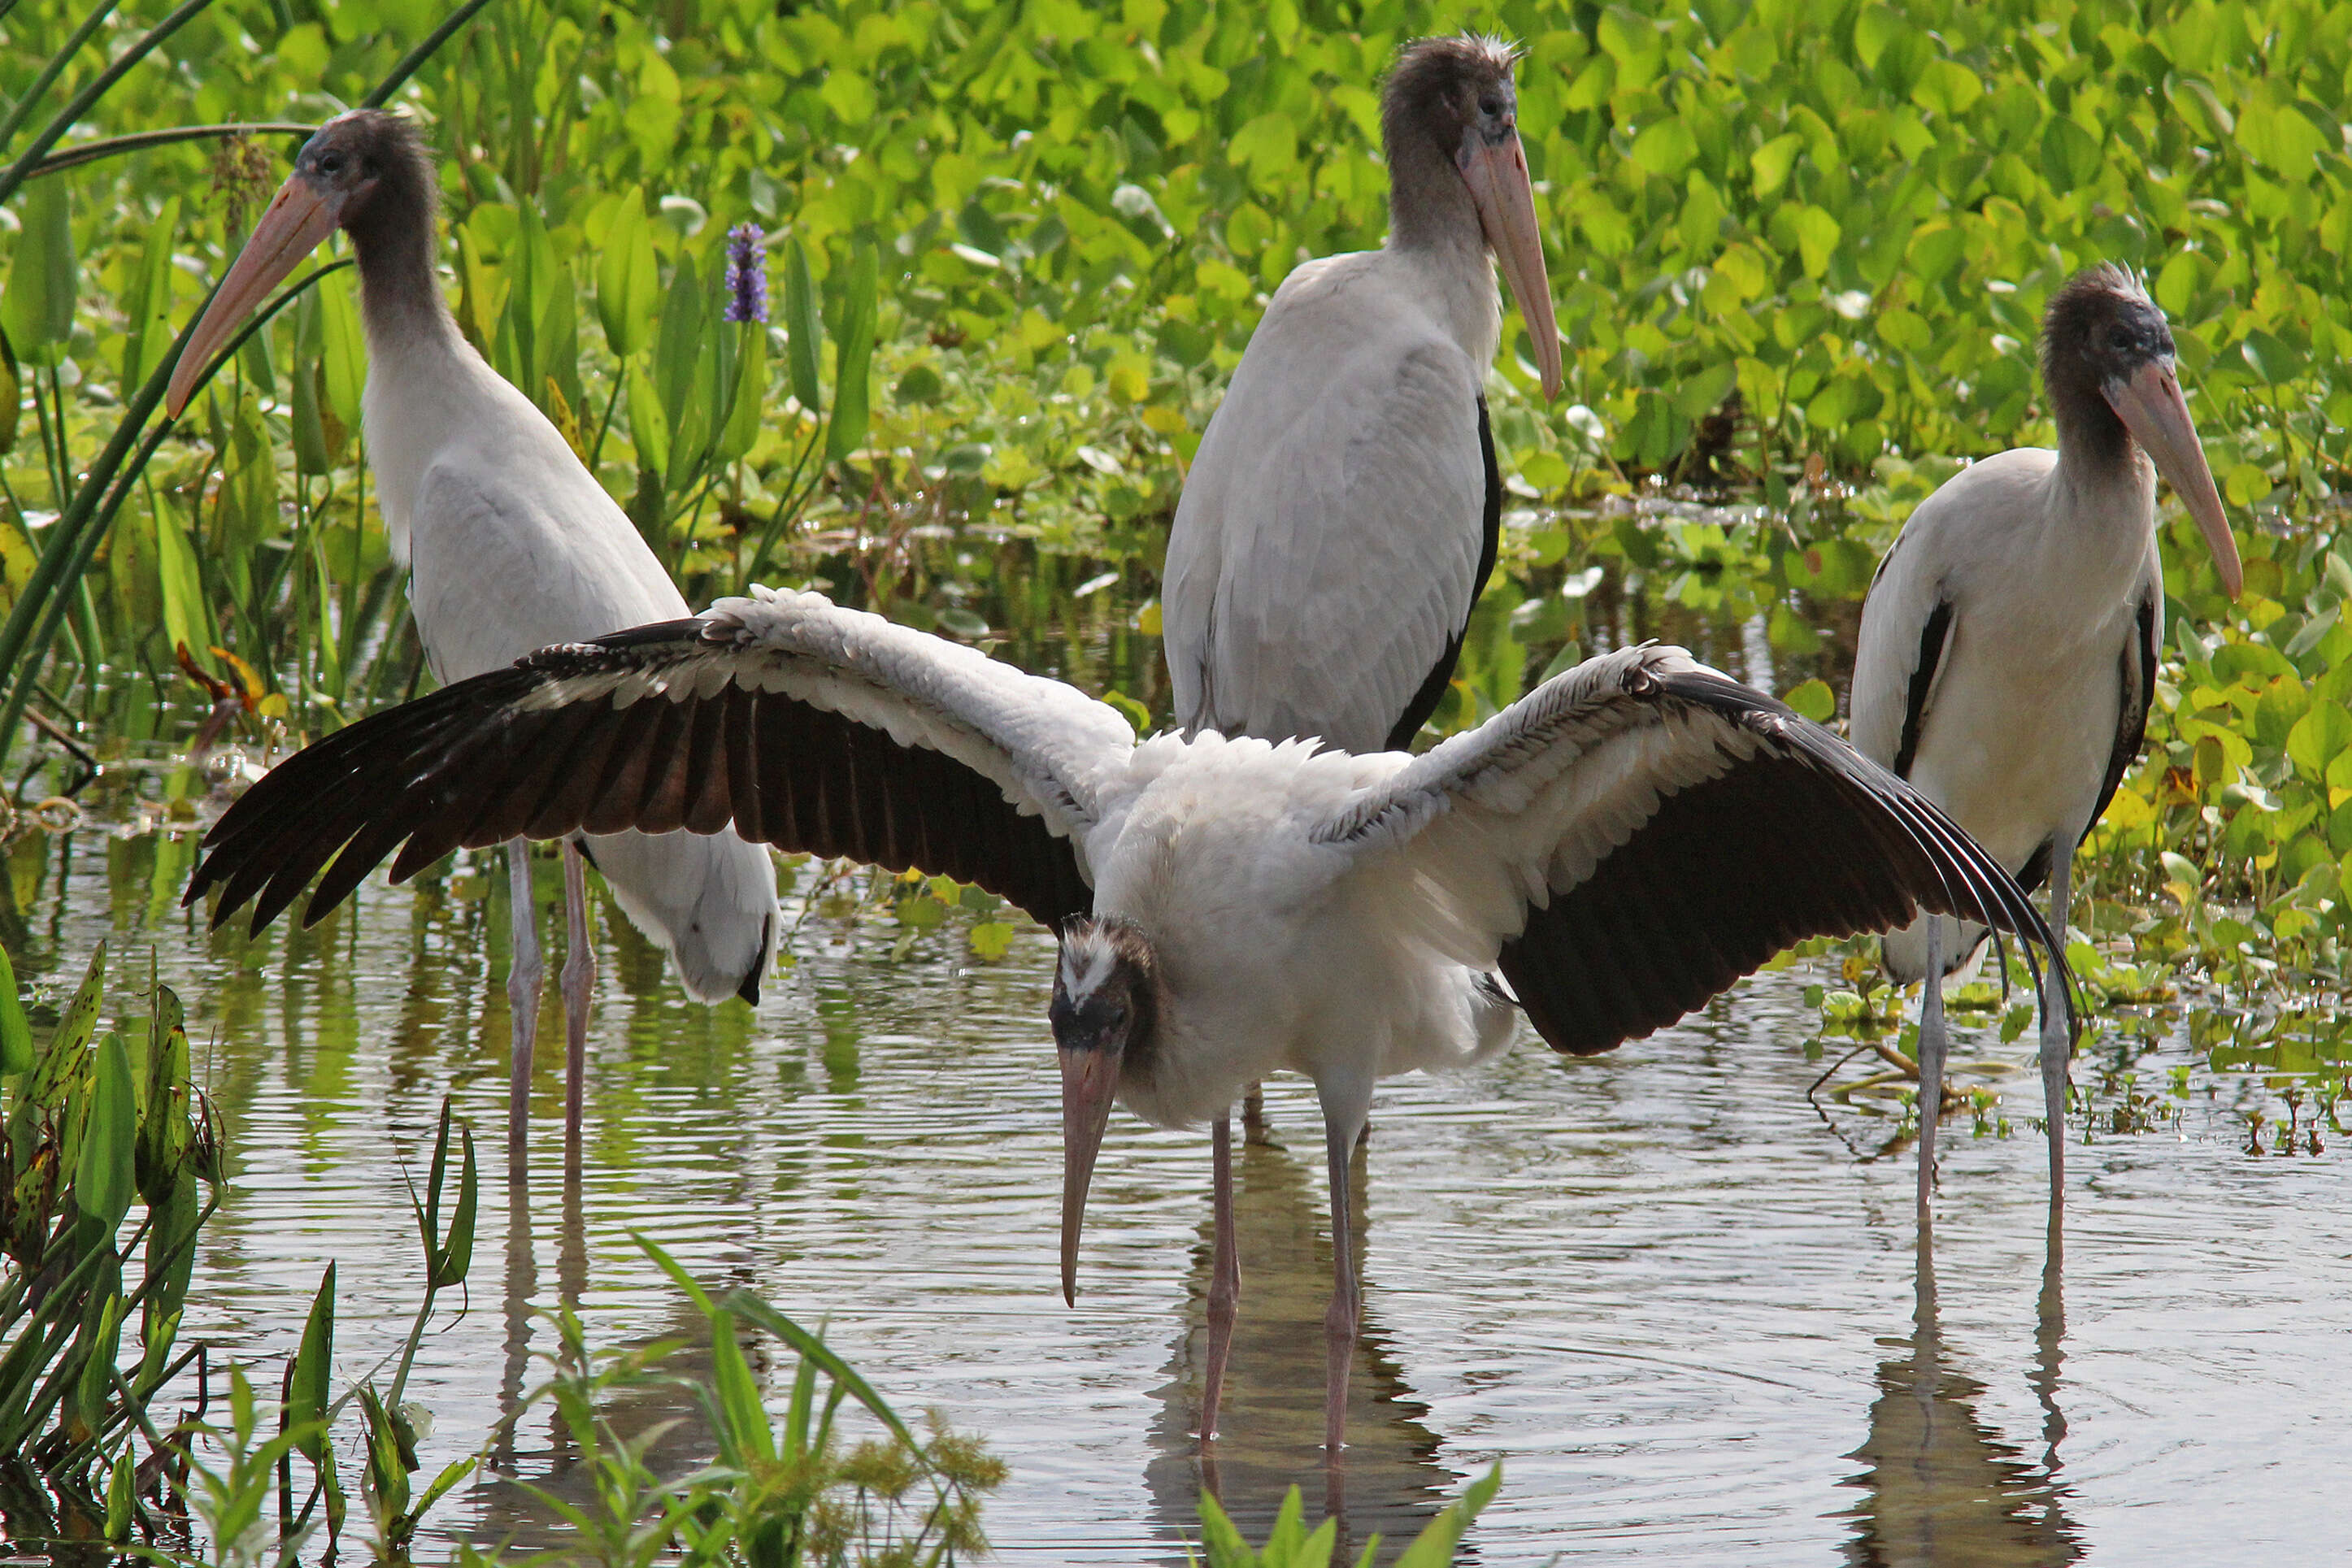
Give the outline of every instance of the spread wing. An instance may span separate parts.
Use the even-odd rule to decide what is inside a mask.
[[[1897,927],[1923,908],[1983,922],[2052,952],[2047,927],[2004,869],[1915,789],[1817,725],[1669,647],[1639,647],[1599,657],[1555,678],[1476,730],[1447,741],[1359,798],[1317,836],[1399,856],[1461,913],[1460,957],[1473,964],[1497,963],[1546,1040],[1566,1052],[1598,1051],[1673,1022],[1799,939]]]
[[[761,590],[697,616],[553,648],[361,721],[294,756],[257,782],[211,830],[186,902],[221,887],[215,924],[256,897],[255,930],[270,921],[325,867],[305,921],[335,905],[397,844],[396,881],[455,849],[575,833],[735,831],[756,842],[955,877],[1001,894],[1050,925],[1092,904],[1081,841],[1122,775],[1134,738],[1124,717],[1059,682],[1027,675],[968,649],[808,595]]]

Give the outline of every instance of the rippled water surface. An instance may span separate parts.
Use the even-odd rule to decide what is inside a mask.
[[[1366,1324],[1342,1476],[1319,1457],[1320,1320],[1328,1278],[1319,1126],[1303,1082],[1269,1085],[1271,1141],[1241,1153],[1243,1311],[1217,1479],[1255,1534],[1291,1481],[1393,1540],[1498,1458],[1507,1482],[1465,1552],[1479,1563],[1644,1559],[1673,1563],[2315,1563],[2343,1551],[2352,1335],[2352,1205],[2332,1121],[2322,1154],[2250,1156],[2242,1107],[2276,1104],[2273,1085],[2194,1071],[2153,1132],[2095,1134],[2071,1149],[2063,1269],[2048,1268],[2038,1089],[2020,1074],[2001,1109],[2019,1132],[1949,1143],[1932,1279],[1921,1278],[1910,1213],[1912,1166],[1889,1119],[1811,1105],[1801,972],[1759,977],[1676,1029],[1592,1061],[1557,1061],[1530,1035],[1503,1061],[1466,1078],[1386,1084],[1367,1154]],[[467,1311],[427,1338],[411,1391],[434,1412],[428,1469],[479,1443],[551,1345],[542,1310],[571,1301],[604,1347],[681,1332],[680,1302],[629,1239],[653,1235],[708,1281],[748,1283],[829,1336],[901,1409],[936,1408],[1012,1465],[985,1517],[1009,1562],[1181,1563],[1202,1475],[1192,1451],[1208,1223],[1207,1138],[1116,1120],[1097,1172],[1075,1311],[1055,1286],[1058,1091],[1045,1025],[1051,938],[1027,927],[1002,962],[978,961],[954,925],[906,941],[891,919],[812,913],[760,1009],[688,1005],[640,940],[606,917],[590,1051],[584,1173],[575,1192],[561,1179],[560,1007],[549,989],[526,1188],[505,1180],[504,876],[466,860],[419,889],[378,886],[307,936],[208,936],[173,907],[192,853],[184,839],[85,832],[23,835],[6,847],[9,946],[52,1001],[106,936],[124,981],[149,952],[188,1002],[200,1068],[226,1126],[235,1183],[198,1267],[189,1329],[251,1359],[286,1354],[325,1261],[341,1270],[339,1378],[357,1377],[396,1343],[419,1296],[421,1263],[404,1189],[448,1092],[491,1150]],[[433,1542],[546,1539],[515,1487],[488,1479],[432,1516]],[[2155,1083],[2198,1057],[2180,1041],[2086,1044],[2077,1083]],[[540,1409],[496,1457],[513,1476],[561,1484],[564,1459]]]

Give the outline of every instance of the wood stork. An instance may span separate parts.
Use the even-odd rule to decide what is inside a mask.
[[[1275,740],[1312,737],[1355,754],[1405,749],[1444,693],[1473,609],[1496,559],[1502,492],[1482,386],[1502,329],[1493,263],[1499,262],[1527,323],[1548,397],[1560,389],[1560,354],[1526,161],[1517,129],[1512,50],[1495,39],[1465,37],[1421,40],[1404,49],[1382,92],[1382,135],[1391,174],[1391,233],[1382,249],[1309,260],[1287,275],[1255,330],[1192,464],[1171,529],[1161,594],[1165,650],[1180,726]]]
[[[1513,1011],[1482,972],[1536,907],[1561,1006],[1537,1017],[1554,1047],[1591,1051],[1672,1022],[1774,953],[1811,934],[1888,929],[1925,907],[1992,924],[2048,949],[2048,932],[2007,873],[1914,790],[1821,728],[1671,648],[1631,647],[1586,663],[1423,757],[1319,750],[1310,743],[1165,735],[1139,744],[1117,710],[961,646],[805,595],[761,589],[696,617],[553,649],[349,726],[259,779],[212,830],[187,900],[218,888],[215,925],[250,900],[266,925],[324,867],[306,919],[337,904],[398,843],[395,881],[458,847],[620,829],[737,832],[793,850],[951,876],[998,893],[1061,935],[1050,1017],[1061,1067],[1066,1148],[1060,1268],[1072,1301],[1083,1205],[1113,1099],[1160,1126],[1222,1118],[1247,1082],[1286,1067],[1315,1081],[1326,1122],[1335,1236],[1326,1430],[1337,1448],[1357,1320],[1346,1166],[1379,1076],[1476,1062],[1509,1040]],[[1233,1327],[1233,1296],[1216,1291],[1205,1434]],[[1220,1259],[1232,1255],[1231,1166],[1220,1139],[1215,1184]]]
[[[686,603],[635,528],[546,417],[465,341],[438,289],[433,267],[438,182],[418,133],[396,115],[363,109],[330,120],[306,145],[228,274],[176,367],[166,406],[176,418],[204,366],[278,282],[339,226],[352,236],[372,366],[363,395],[363,430],[393,557],[408,566],[414,621],[436,678],[446,684],[501,667],[535,648],[687,613]],[[673,957],[687,992],[705,1003],[736,995],[755,1003],[775,932],[774,872],[766,850],[730,838],[656,839],[625,833],[566,840],[567,1134],[576,1139],[580,1124],[587,1001],[594,977],[580,857],[593,861],[629,918]],[[542,973],[526,841],[509,845],[513,941],[510,1135],[520,1147]]]
[[[2053,296],[2042,324],[2041,366],[2058,445],[2005,451],[1962,470],[1918,507],[1879,566],[1863,612],[1852,692],[1852,737],[1858,749],[1916,786],[1981,841],[2031,891],[2049,882],[2049,927],[2063,937],[2069,914],[2071,856],[2133,762],[2141,743],[2162,634],[2164,594],[2155,525],[2158,473],[2171,484],[2204,533],[2226,591],[2234,598],[2242,577],[2234,542],[2177,378],[2174,341],[2161,312],[2128,271],[2108,264],[2081,273]],[[1941,984],[1983,941],[1981,927],[1929,916],[1885,939],[1886,967],[1902,982],[1926,978],[1920,1036],[1920,1207],[1928,1204],[1946,1047]],[[2039,1044],[2053,1188],[2061,1180],[2071,1017],[2045,1009]]]

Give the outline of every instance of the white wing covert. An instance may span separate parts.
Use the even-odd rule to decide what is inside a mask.
[[[1798,940],[1900,926],[1921,907],[1990,923],[2049,952],[2047,928],[2009,874],[1922,796],[1825,730],[1671,647],[1642,646],[1599,657],[1559,676],[1479,728],[1443,744],[1360,797],[1316,837],[1396,855],[1438,890],[1486,947],[1456,956],[1498,966],[1545,1040],[1565,1052],[1600,1051],[1673,1022]]]
[[[755,590],[755,598],[721,601],[704,615],[552,648],[351,726],[290,758],[255,785],[212,829],[187,900],[223,884],[215,924],[258,894],[253,928],[268,924],[333,858],[305,913],[306,924],[340,901],[397,843],[396,881],[455,849],[572,833],[722,831],[803,852],[956,877],[999,894],[1051,925],[1092,904],[1081,842],[1135,743],[1124,717],[1061,683],[1026,675],[973,651],[808,595]]]

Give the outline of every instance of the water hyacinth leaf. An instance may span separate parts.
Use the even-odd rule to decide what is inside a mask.
[[[316,1466],[324,1466],[327,1460],[330,1383],[334,1319],[336,1265],[330,1261],[315,1296],[293,1364],[288,1387],[289,1423],[295,1434],[295,1447]]]
[[[110,1235],[127,1212],[136,1192],[135,1175],[138,1123],[135,1094],[127,1047],[119,1034],[110,1033],[100,1044],[95,1058],[87,1117],[79,1146],[73,1187],[76,1203],[83,1214],[102,1225]]]
[[[742,332],[737,355],[735,378],[729,413],[712,451],[715,462],[736,462],[750,452],[759,434],[764,415],[762,402],[767,384],[766,340],[756,325]]]
[[[352,293],[352,277],[344,272],[325,277],[315,287],[320,314],[320,369],[325,402],[323,411],[347,432],[359,429],[362,419],[362,398],[367,371],[367,351],[363,329]]]
[[[148,226],[147,237],[130,291],[120,300],[127,319],[120,377],[125,389],[140,386],[160,363],[176,338],[171,319],[172,250],[176,238],[179,198],[167,197],[154,223]]]
[[[208,613],[209,606],[193,549],[183,523],[178,498],[168,494],[160,497],[152,517],[155,532],[160,594],[166,638],[175,649],[185,650],[205,647],[215,642]]]
[[[641,361],[631,365],[627,373],[629,427],[637,453],[640,471],[658,476],[667,470],[670,447],[669,423],[657,388]]]
[[[81,984],[58,1021],[36,1064],[36,1070],[21,1104],[53,1110],[59,1103],[67,1085],[79,1075],[83,1053],[94,1034],[103,993],[106,946],[102,940],[97,946]]]
[[[1782,699],[1796,713],[1816,723],[1827,724],[1835,715],[1835,695],[1826,683],[1816,677],[1807,680],[1787,693]]]
[[[151,1343],[157,1326],[177,1319],[192,1276],[197,1235],[203,1216],[195,1172],[182,1170],[162,1203],[152,1206],[143,1260],[144,1287],[150,1291],[147,1308]]]
[[[0,948],[0,1079],[27,1071],[33,1064],[33,1048],[29,1026],[19,998],[16,977],[5,948]]]
[[[138,1162],[139,1190],[152,1206],[168,1193],[194,1136],[190,1115],[191,1083],[189,1053],[181,1003],[170,988],[157,984],[151,989],[152,1011],[144,1059],[145,1075],[141,1099]]]
[[[2341,703],[2324,699],[2315,702],[2308,712],[2295,723],[2288,736],[2284,749],[2299,773],[2313,780],[2323,779],[2328,763],[2352,745],[2352,713]]]
[[[626,360],[647,345],[661,301],[661,288],[651,220],[646,216],[642,188],[634,188],[624,193],[598,256],[596,277],[598,315],[611,350],[617,358]]]
[[[111,1398],[115,1363],[120,1348],[120,1331],[126,1304],[120,1293],[106,1297],[94,1322],[86,1322],[73,1354],[82,1358],[66,1415],[66,1433],[76,1442],[86,1441],[102,1427]]]
[[[834,413],[827,432],[826,455],[828,461],[844,461],[862,446],[869,426],[869,382],[876,327],[879,262],[873,247],[861,242],[856,246],[839,299],[837,315],[842,328],[836,343]],[[842,275],[838,272],[826,283],[829,294]]]
[[[61,179],[34,181],[26,194],[18,214],[20,226],[5,296],[0,296],[0,325],[19,360],[44,367],[57,362],[58,348],[70,338],[79,278],[71,238],[68,184]]]
[[[679,432],[694,415],[698,390],[695,373],[701,351],[709,304],[691,255],[680,252],[662,308],[656,343],[652,372],[662,407],[667,415],[673,450]]]
[[[790,384],[793,397],[812,415],[822,413],[818,354],[824,334],[805,251],[796,238],[787,249],[784,293],[784,322]]]

